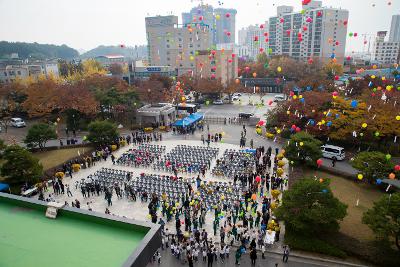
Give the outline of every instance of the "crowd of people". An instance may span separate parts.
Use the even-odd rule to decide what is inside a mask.
[[[243,255],[248,254],[254,265],[258,255],[257,249],[261,251],[262,257],[269,246],[280,239],[280,224],[273,214],[273,210],[279,203],[279,198],[271,194],[272,189],[282,191],[288,179],[277,174],[278,158],[272,154],[272,148],[259,147],[251,151],[226,150],[221,158],[217,158],[220,148],[205,146],[196,146],[178,145],[165,155],[166,147],[147,143],[162,140],[161,134],[146,134],[142,130],[123,138],[126,142],[136,144],[138,148],[130,149],[115,161],[110,147],[101,148],[88,155],[83,156],[78,160],[69,162],[63,166],[63,172],[72,177],[73,164],[79,164],[85,168],[89,168],[98,162],[110,158],[118,165],[134,167],[146,167],[153,166],[153,170],[173,173],[175,175],[143,174],[136,177],[131,171],[104,168],[75,183],[75,189],[80,191],[88,209],[91,210],[91,196],[103,196],[107,203],[106,214],[110,214],[114,194],[119,198],[148,203],[148,219],[162,226],[162,248],[170,248],[172,254],[182,262],[187,262],[191,267],[195,261],[207,261],[209,266],[218,261],[223,262],[233,254],[238,265]],[[63,183],[62,179],[56,177],[52,183],[54,194],[65,194],[73,198],[69,185]],[[211,182],[206,179],[205,174],[214,159],[217,163],[211,173],[215,175],[234,178],[223,182]],[[214,135],[209,133],[206,140],[202,134],[203,144],[222,141],[222,132]],[[76,198],[70,205],[80,208],[80,203]],[[246,138],[246,130],[244,126],[241,138]],[[191,176],[191,178],[178,177],[180,173]],[[160,253],[156,252],[155,259],[160,262]],[[287,256],[290,248],[286,247],[284,250]],[[279,154],[279,149],[275,149],[275,155]],[[167,227],[173,223],[176,227]],[[52,201],[51,194],[47,200]]]
[[[117,161],[117,165],[136,167],[150,167],[156,159],[160,158],[161,155],[165,152],[166,148],[165,146],[156,145],[150,144],[140,144],[137,148],[133,148],[122,154]]]
[[[207,169],[210,169],[212,160],[216,158],[219,152],[219,148],[215,148],[198,146],[179,145],[174,148],[162,158],[159,159],[154,165],[154,170],[170,172],[175,174],[176,177],[180,173],[195,174],[198,173],[204,176]]]

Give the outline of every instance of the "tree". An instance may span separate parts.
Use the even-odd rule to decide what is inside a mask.
[[[295,164],[306,164],[310,166],[316,166],[316,161],[322,157],[322,154],[320,146],[322,145],[321,141],[315,138],[311,135],[305,132],[300,132],[291,136],[289,143],[285,148],[285,155],[290,161],[294,161]]]
[[[394,165],[391,161],[387,159],[385,154],[377,151],[369,152],[365,151],[358,154],[351,163],[354,168],[362,172],[363,176],[368,179],[369,182],[373,182],[379,178],[386,178],[393,170]]]
[[[230,103],[232,99],[232,95],[239,92],[243,93],[245,92],[247,88],[244,87],[239,81],[239,83],[235,80],[237,79],[233,79],[229,81],[228,81],[227,85],[223,88],[222,92],[226,94],[228,94],[229,100]]]
[[[119,135],[117,131],[117,126],[114,124],[108,121],[94,121],[89,124],[88,128],[89,132],[88,136],[88,140],[93,143],[97,145],[109,145],[116,141]]]
[[[34,183],[38,181],[43,173],[43,166],[40,164],[38,159],[34,157],[30,152],[23,148],[17,145],[9,145],[4,151],[3,158],[4,162],[0,169],[3,176],[6,177],[6,181],[13,183],[18,183],[26,181],[29,182]]]
[[[26,137],[24,141],[28,148],[34,148],[38,147],[42,150],[45,146],[47,141],[58,138],[56,132],[54,128],[48,124],[43,123],[39,123],[34,125],[29,129]]]
[[[362,222],[368,225],[376,235],[380,238],[391,242],[394,238],[396,247],[400,250],[400,193],[395,193],[391,195],[384,195],[379,201],[374,203],[374,206],[363,214]]]
[[[336,75],[339,76],[343,75],[343,66],[340,64],[333,62],[335,61],[331,61],[324,65],[323,70],[327,76],[327,78],[333,80],[333,79]]]
[[[60,93],[58,89],[58,85],[54,81],[50,80],[40,80],[27,87],[26,91],[27,99],[21,104],[30,117],[40,117],[45,116],[50,114],[54,111],[59,107],[60,99]]]
[[[347,206],[339,201],[333,194],[329,187],[329,180],[325,180],[321,182],[314,179],[306,178],[298,181],[287,191],[283,193],[282,205],[275,210],[275,215],[280,219],[285,221],[285,227],[290,231],[309,236],[338,231],[339,229],[339,223],[346,215]]]

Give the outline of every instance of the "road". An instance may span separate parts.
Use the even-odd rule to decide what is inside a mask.
[[[260,251],[257,253],[258,258],[255,267],[276,267],[274,266],[283,267],[318,267],[323,266],[336,267],[351,266],[344,263],[338,263],[328,262],[321,260],[317,260],[300,257],[290,256],[287,263],[283,263],[282,256],[274,253],[265,253],[266,258],[262,259]],[[189,263],[183,264],[178,260],[171,254],[170,249],[161,251],[161,264],[155,263],[149,263],[146,267],[158,267],[156,266],[164,267],[168,267],[172,266],[176,267],[181,266],[188,266]],[[235,263],[234,251],[231,251],[229,259],[224,261],[223,264],[218,258],[218,261],[213,263],[213,267],[223,267],[227,266],[232,267],[237,266]],[[240,266],[252,266],[250,260],[249,253],[243,255],[240,262]],[[199,261],[194,263],[194,266],[199,267],[207,266],[207,263],[202,261],[200,257]]]

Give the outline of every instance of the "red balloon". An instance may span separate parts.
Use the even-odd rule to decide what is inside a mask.
[[[256,182],[260,182],[261,181],[261,177],[259,176],[256,177]]]
[[[274,104],[273,103],[273,101],[271,100],[267,103],[270,105]]]
[[[337,80],[339,80],[340,77],[337,75],[335,75],[334,79]]]
[[[308,5],[311,1],[312,0],[302,0],[302,5]]]
[[[400,165],[395,165],[394,170],[396,171],[400,171]]]
[[[302,131],[301,130],[301,129],[302,128],[296,127],[295,131],[298,132]]]
[[[297,126],[296,125],[292,125],[291,128],[291,129],[295,130],[293,129],[296,129]]]
[[[323,162],[323,160],[321,159],[319,159],[316,161],[318,166],[321,166]]]

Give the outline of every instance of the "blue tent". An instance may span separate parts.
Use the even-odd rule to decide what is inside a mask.
[[[9,190],[9,185],[4,183],[0,183],[0,192],[4,192]]]
[[[203,119],[204,118],[204,114],[202,113],[194,113],[192,114],[191,114],[187,117],[183,119],[179,120],[174,123],[174,126],[179,127],[186,127],[190,126],[199,121]]]

